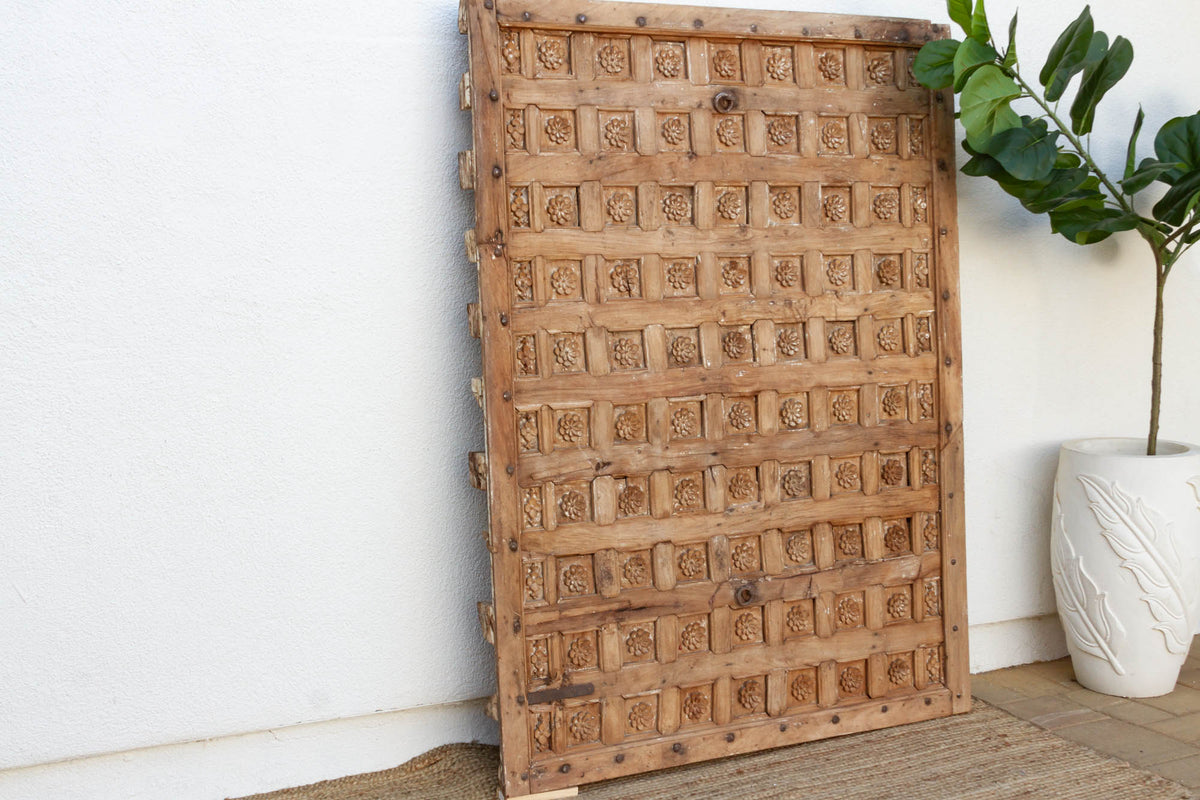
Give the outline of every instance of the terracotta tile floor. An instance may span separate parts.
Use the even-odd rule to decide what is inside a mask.
[[[1164,697],[1131,700],[1095,693],[1076,683],[1069,659],[1024,665],[972,676],[972,695],[1063,737],[1126,761],[1194,789],[1200,789],[1200,637],[1196,638],[1175,690]]]

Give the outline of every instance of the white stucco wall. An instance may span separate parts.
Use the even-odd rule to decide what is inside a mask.
[[[240,4],[12,0],[0,16],[0,798],[218,798],[390,766],[442,741],[494,735],[473,700],[491,692],[490,657],[476,630],[474,602],[487,596],[483,499],[466,485],[465,451],[481,447],[480,418],[466,385],[478,369],[477,344],[466,336],[464,305],[474,297],[474,270],[462,256],[461,233],[471,222],[469,198],[456,187],[456,152],[470,146],[469,115],[458,111],[456,81],[467,63],[454,0]],[[992,184],[960,177],[969,577],[974,667],[982,669],[1062,654],[1047,565],[1048,487],[1060,439],[1095,434],[1142,434],[1148,391],[1152,281],[1141,242],[1132,236],[1084,250],[1053,236]],[[1098,27],[1131,38],[1138,52],[1130,75],[1105,103],[1093,142],[1107,164],[1117,165],[1138,103],[1147,106],[1146,150],[1159,123],[1200,107],[1194,34],[1200,15],[1186,0],[1162,1],[1140,11],[1116,0],[1093,1]],[[1196,367],[1200,270],[1193,259],[1171,279],[1164,436],[1200,442],[1200,371]],[[946,19],[941,0],[793,3],[752,0],[738,5]],[[1022,8],[1021,51],[1041,54],[1076,10],[1034,3]],[[992,2],[994,27],[1005,26],[1015,4]]]

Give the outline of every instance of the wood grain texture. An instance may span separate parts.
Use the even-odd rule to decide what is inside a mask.
[[[961,360],[951,106],[913,81],[908,66],[919,45],[946,32],[926,21],[563,0],[464,0],[461,21],[470,38],[471,70],[460,86],[461,104],[474,115],[474,147],[462,157],[461,183],[475,191],[476,227],[466,235],[468,256],[479,265],[480,301],[470,309],[470,332],[482,339],[486,451],[470,459],[472,479],[488,493],[494,603],[480,606],[481,626],[496,647],[503,792],[516,798],[646,770],[958,712],[969,707],[962,489]]]

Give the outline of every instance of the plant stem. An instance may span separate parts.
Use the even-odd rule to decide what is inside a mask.
[[[1169,267],[1164,265],[1160,250],[1153,248],[1156,265],[1156,300],[1153,336],[1150,425],[1147,446],[1147,456],[1156,456],[1162,386],[1162,361],[1164,318],[1164,289]]]
[[[1095,162],[1078,137],[1073,134],[1069,126],[1065,125],[1055,112],[1023,79],[1015,69],[1009,69],[1008,72],[1024,91],[1026,95],[1037,103],[1056,125],[1059,130],[1073,145],[1076,153],[1083,159],[1092,173],[1108,188],[1114,199],[1127,214],[1135,215],[1135,211],[1122,194]]]

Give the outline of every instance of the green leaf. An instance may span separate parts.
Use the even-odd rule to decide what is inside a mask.
[[[1085,135],[1092,130],[1097,105],[1103,97],[1126,73],[1130,67],[1133,59],[1133,48],[1131,43],[1122,36],[1117,36],[1108,50],[1096,65],[1085,70],[1083,79],[1070,112],[1073,131],[1078,135]]]
[[[1032,186],[1021,196],[1022,205],[1033,214],[1046,213],[1068,202],[1072,194],[1080,190],[1088,182],[1089,174],[1087,168],[1055,169],[1048,180]],[[1099,180],[1093,179],[1097,186]]]
[[[913,72],[918,81],[927,88],[937,90],[950,86],[954,80],[954,59],[961,43],[952,39],[933,40],[925,44],[918,53],[913,63]]]
[[[968,80],[962,92],[960,102],[961,120],[967,133],[968,142],[977,150],[986,150],[986,142],[1000,131],[1020,126],[1021,119],[1011,108],[1011,101],[1021,96],[1021,89],[995,65],[986,65],[977,69]]]
[[[1137,227],[1138,232],[1152,244],[1157,247],[1162,247],[1165,242],[1166,237],[1170,235],[1173,231],[1171,227],[1155,221],[1142,218]]]
[[[974,39],[986,44],[990,41],[990,32],[984,7],[984,0],[977,0],[972,17],[971,24],[970,38]]]
[[[1161,179],[1168,184],[1175,184],[1185,173],[1200,167],[1200,113],[1191,116],[1173,118],[1163,125],[1156,136],[1154,146],[1158,160],[1166,162],[1180,162],[1184,165],[1180,169],[1165,172]]]
[[[1089,68],[1099,62],[1108,51],[1109,40],[1106,34],[1100,31],[1096,31],[1093,36],[1087,53],[1083,60],[1074,65],[1068,70],[1057,71],[1050,85],[1046,90],[1046,99],[1052,102],[1059,100],[1067,88],[1072,78],[1081,71],[1086,75]]]
[[[1136,145],[1145,116],[1140,104],[1139,109],[1127,148],[1126,163],[1123,177],[1127,180],[1131,177],[1135,170],[1136,152]],[[1125,190],[1132,193],[1139,190]]]
[[[1066,82],[1078,71],[1077,66],[1081,64],[1087,55],[1093,34],[1094,24],[1090,12],[1090,6],[1085,6],[1079,17],[1062,32],[1049,52],[1046,62],[1039,75],[1039,80],[1042,85],[1048,88],[1047,99],[1053,102],[1059,98],[1066,86]],[[1050,88],[1052,83],[1061,83],[1061,87],[1053,97]],[[1065,73],[1065,79],[1058,76]]]
[[[1073,211],[1085,208],[1096,209],[1104,208],[1106,197],[1099,189],[1100,182],[1097,177],[1089,175],[1077,189],[1062,198],[1062,202],[1057,206],[1057,210],[1064,211]]]
[[[1089,203],[1070,206],[1063,206],[1049,212],[1052,231],[1059,233],[1072,242],[1082,245],[1097,243],[1120,231],[1131,230],[1137,226],[1138,218],[1134,215],[1115,209]]]
[[[1082,160],[1076,153],[1060,152],[1055,164],[1055,167],[1059,169],[1072,169],[1082,165]]]
[[[1194,169],[1181,177],[1154,206],[1152,210],[1154,218],[1173,226],[1179,226],[1200,199],[1200,169]]]
[[[962,28],[965,34],[970,35],[972,24],[972,0],[947,0],[948,13],[951,19]]]
[[[992,156],[975,150],[968,142],[963,142],[963,147],[972,157],[962,168],[963,173],[971,176],[992,178],[1007,193],[1018,199],[1025,208],[1036,214],[1045,213],[1066,203],[1088,202],[1098,207],[1103,205],[1104,199],[1098,190],[1100,180],[1090,175],[1077,156],[1064,153],[1059,155],[1056,167],[1046,179],[1038,181],[1023,181],[1014,177]]]
[[[1016,45],[1016,33],[1018,17],[1016,11],[1009,25],[1009,31],[1008,44],[1003,61],[1003,67],[1007,68],[1011,68],[1017,64]]]
[[[997,160],[986,154],[976,154],[964,164],[961,170],[964,174],[974,177],[985,177],[993,179],[1002,185],[1015,181],[1003,168]]]
[[[1000,56],[992,47],[973,38],[969,38],[964,41],[955,54],[953,63],[954,75],[954,92],[961,92],[971,74],[982,65],[994,63]]]
[[[1141,191],[1168,172],[1175,172],[1186,166],[1181,162],[1164,162],[1148,158],[1142,161],[1138,168],[1120,182],[1122,189],[1129,194],[1134,194]]]
[[[995,158],[1011,176],[1022,181],[1041,181],[1049,177],[1058,155],[1056,140],[1060,134],[1056,131],[1050,134],[1045,120],[1034,120],[1023,116],[1020,126],[1001,131],[989,140],[984,148],[985,152]]]

